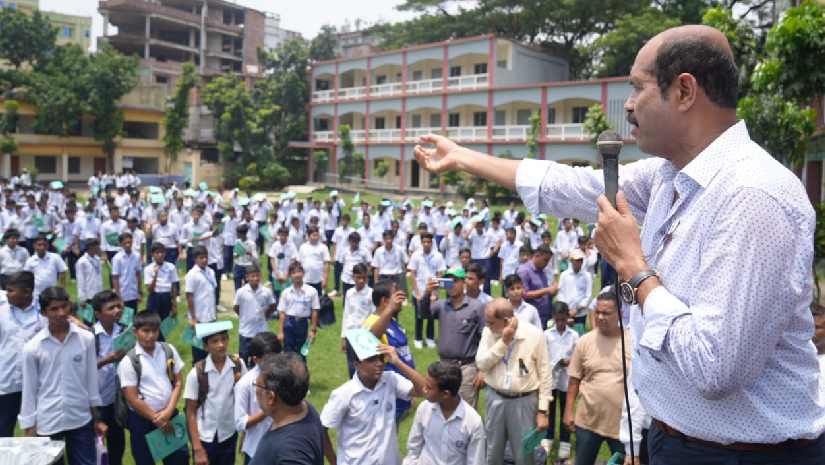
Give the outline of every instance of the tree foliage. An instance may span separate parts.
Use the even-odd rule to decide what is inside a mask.
[[[178,153],[184,149],[186,145],[183,134],[188,124],[189,116],[189,97],[191,90],[197,86],[199,78],[196,73],[194,63],[187,62],[182,65],[182,72],[176,83],[173,94],[165,109],[165,114],[161,123],[164,128],[165,133],[162,139],[164,143],[164,150],[170,165],[177,160]],[[167,172],[171,169],[167,166]]]
[[[9,135],[16,132],[19,118],[18,109],[19,106],[17,101],[11,100],[7,100],[4,105],[5,111],[0,119],[0,135],[2,135],[2,139],[0,139],[0,153],[5,154],[12,154],[18,149],[18,145],[15,139]]]
[[[38,11],[28,14],[16,8],[0,8],[0,58],[5,64],[0,70],[0,89],[4,95],[8,95],[13,89],[27,84],[27,79],[31,72],[42,72],[56,48],[56,42],[57,28],[52,27],[48,20]]]
[[[311,40],[309,47],[309,59],[312,61],[323,61],[332,59],[336,57],[337,41],[337,29],[331,25],[323,25],[319,34]]]
[[[542,133],[541,120],[541,116],[539,113],[532,114],[529,119],[530,123],[530,129],[527,135],[527,158],[535,159],[538,154],[539,145],[537,141],[541,138]]]
[[[742,99],[737,110],[737,116],[745,120],[752,138],[767,151],[783,163],[796,165],[803,161],[804,149],[803,140],[813,134],[815,127],[814,120],[815,110],[801,108],[792,102],[775,95],[756,94]]]
[[[588,108],[583,125],[583,132],[591,135],[590,141],[594,148],[596,145],[599,135],[604,131],[613,129],[613,125],[609,122],[601,104],[595,104]]]

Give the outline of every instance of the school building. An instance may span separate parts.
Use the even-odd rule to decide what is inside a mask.
[[[370,187],[406,191],[444,190],[444,186],[431,187],[432,176],[419,167],[413,156],[413,149],[420,136],[431,132],[445,134],[458,143],[492,155],[507,153],[514,158],[527,157],[532,115],[540,115],[536,158],[569,163],[599,164],[598,155],[583,127],[586,111],[594,104],[601,103],[608,119],[625,138],[621,159],[626,162],[646,157],[637,148],[625,118],[624,103],[630,92],[626,77],[584,81],[569,81],[569,64],[567,59],[538,48],[493,35],[475,37],[381,52],[372,50],[367,55],[315,63],[312,67],[309,130],[309,140],[291,142],[292,147],[306,148],[311,159],[324,152],[326,163],[308,163],[307,176],[316,183],[339,184],[338,161],[342,156],[339,126],[349,125],[356,152],[364,153],[366,179],[350,180]],[[381,162],[390,168],[383,177],[377,177],[374,172]]]

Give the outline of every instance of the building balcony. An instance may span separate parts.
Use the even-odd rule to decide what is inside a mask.
[[[531,129],[531,125],[496,125],[498,126],[493,126],[492,139],[500,141],[527,141]]]
[[[312,142],[327,142],[332,143],[334,140],[335,131],[312,131]]]
[[[399,95],[403,94],[404,90],[404,83],[396,82],[398,83],[393,83],[379,84],[370,86],[370,97],[379,97],[388,96]]]
[[[370,142],[401,142],[401,129],[370,129],[369,134]]]
[[[364,130],[352,130],[350,133],[350,137],[353,142],[362,142],[366,140],[366,131]]]
[[[575,140],[579,141],[584,140],[590,140],[591,135],[585,132],[582,124],[548,124],[546,130],[546,140]]]
[[[487,141],[487,126],[479,126],[477,127],[453,127],[447,128],[447,133],[446,137],[455,141]]]
[[[334,99],[335,91],[333,90],[325,90],[321,91],[317,91],[313,92],[312,97],[312,101],[317,103],[318,102],[322,102],[331,101]]]
[[[351,99],[355,99],[366,98],[367,94],[367,87],[351,87],[347,88],[339,88],[338,93],[338,98],[344,100]]]
[[[419,127],[417,128],[407,128],[405,134],[405,140],[409,142],[418,142],[421,136],[432,133],[440,133],[443,129],[440,127]]]
[[[477,74],[475,75],[470,75],[451,77],[447,78],[447,86],[448,90],[469,90],[489,87],[489,74]]]
[[[437,79],[424,80],[407,82],[406,87],[407,93],[426,93],[440,91],[443,89],[443,79],[439,78]]]

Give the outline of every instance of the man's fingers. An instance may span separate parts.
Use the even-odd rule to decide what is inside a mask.
[[[599,214],[606,213],[613,211],[616,211],[610,202],[604,194],[601,194],[597,199],[597,204],[599,208]]]
[[[623,191],[619,191],[616,197],[617,209],[619,213],[623,216],[633,215],[632,214],[630,207],[625,194]]]
[[[428,143],[435,144],[438,142],[439,138],[444,137],[434,134],[431,133],[420,136],[420,141],[423,143]]]

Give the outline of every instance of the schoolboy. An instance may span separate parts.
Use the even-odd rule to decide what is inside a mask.
[[[244,464],[248,465],[256,451],[261,438],[272,427],[273,419],[263,413],[257,400],[256,391],[256,383],[260,372],[259,363],[266,355],[282,353],[282,346],[276,334],[269,332],[262,332],[253,337],[250,346],[250,352],[253,366],[236,384],[234,390],[234,417],[236,430],[241,433],[245,433],[241,450],[244,454]]]
[[[498,211],[490,221],[490,227],[486,233],[490,240],[490,244],[492,244],[492,248],[490,252],[490,256],[488,272],[490,276],[490,286],[497,286],[500,284],[499,277],[501,273],[501,269],[500,250],[503,244],[506,240],[506,233],[504,229],[500,227],[500,217]],[[485,206],[482,211],[486,208]]]
[[[300,249],[304,242],[304,231],[300,225],[300,221],[298,217],[293,216],[290,220],[289,232],[288,237],[291,242],[295,245],[296,249]]]
[[[318,294],[314,287],[304,284],[304,269],[300,261],[290,264],[288,271],[293,284],[283,291],[278,304],[278,310],[281,315],[280,322],[280,332],[278,336],[282,343],[285,352],[299,352],[308,337],[313,344],[316,336],[320,306]],[[311,325],[308,333],[308,323],[311,318]]]
[[[383,234],[384,244],[375,251],[372,261],[372,266],[376,280],[390,280],[396,283],[397,289],[407,294],[406,267],[409,257],[399,248],[394,245],[394,233],[390,230],[385,230]]]
[[[524,293],[524,286],[521,277],[514,273],[507,276],[504,281],[504,286],[506,290],[508,298],[513,307],[514,314],[520,322],[530,323],[542,330],[540,317],[536,308],[532,305],[524,301],[523,297]]]
[[[104,260],[110,262],[114,258],[115,254],[121,250],[119,239],[120,234],[126,230],[127,226],[126,222],[119,217],[119,209],[115,206],[109,207],[109,219],[104,222],[100,227],[100,241],[103,253],[105,252]],[[110,278],[110,286],[111,284],[111,276]]]
[[[548,348],[551,368],[553,372],[553,398],[549,406],[549,420],[548,439],[541,442],[546,451],[552,450],[555,428],[556,402],[560,403],[560,415],[559,419],[560,439],[558,458],[568,458],[570,454],[570,431],[561,425],[564,417],[569,379],[568,369],[573,352],[580,337],[578,333],[570,328],[567,324],[569,308],[566,303],[557,301],[552,306],[552,316],[556,326],[545,330],[544,335]]]
[[[187,376],[184,398],[186,399],[186,418],[195,464],[234,464],[237,438],[234,422],[234,387],[237,382],[246,372],[246,366],[241,360],[228,354],[229,337],[228,330],[216,331],[201,331],[203,344],[209,355],[205,360],[197,362]]]
[[[114,339],[120,335],[125,328],[119,321],[122,317],[124,305],[119,295],[111,290],[97,292],[90,300],[94,311],[96,322],[92,329],[95,339],[98,382],[101,401],[101,405],[98,409],[99,419],[107,425],[106,443],[109,456],[109,465],[121,465],[125,447],[125,436],[123,427],[116,421],[114,405],[115,399],[117,365],[126,354],[126,350],[114,351],[113,347]]]
[[[466,271],[471,263],[471,252],[469,248],[464,248],[459,251],[459,259],[460,267]]]
[[[420,316],[419,303],[426,290],[426,283],[430,277],[440,278],[447,268],[443,257],[437,250],[433,250],[433,235],[425,231],[420,237],[422,249],[413,253],[408,266],[410,271],[413,284],[414,296],[413,302],[416,314],[414,346],[419,349],[423,348],[424,333],[424,319]],[[427,324],[426,331],[427,347],[435,347],[434,332],[435,322],[431,318],[426,320]]]
[[[267,318],[275,312],[276,304],[273,293],[265,286],[260,285],[261,277],[261,269],[257,262],[245,266],[245,278],[247,283],[236,292],[233,304],[233,310],[239,317],[239,351],[241,359],[247,366],[251,366],[250,349],[252,338],[259,333],[268,331]]]
[[[314,288],[319,296],[323,293],[326,286],[329,273],[330,257],[329,249],[320,241],[320,233],[318,229],[310,226],[307,230],[308,242],[301,245],[298,251],[297,261],[301,263],[306,271],[304,279],[305,283]]]
[[[418,234],[412,237],[409,243],[408,249],[408,253],[411,257],[416,252],[422,250],[422,238],[424,234],[427,234],[427,223],[419,223],[417,227]]]
[[[121,250],[113,257],[112,262],[113,289],[121,296],[125,306],[137,311],[139,305],[143,299],[143,290],[141,260],[140,255],[132,250],[132,237],[129,232],[125,232],[120,235],[120,240]]]
[[[160,243],[164,245],[166,252],[165,260],[170,263],[176,265],[177,260],[181,252],[181,247],[178,241],[178,233],[179,229],[176,225],[169,221],[168,215],[166,211],[160,211],[156,220],[151,226],[149,235],[153,243]]]
[[[3,355],[0,359],[0,437],[14,437],[14,431],[21,405],[23,384],[22,385],[21,354],[24,345],[49,324],[47,318],[40,314],[37,301],[33,297],[35,278],[32,272],[26,271],[18,271],[7,276],[5,289],[8,302],[0,306],[0,351]]]
[[[185,288],[190,320],[189,324],[194,328],[197,323],[215,322],[217,314],[214,290],[218,284],[213,270],[208,267],[208,252],[204,246],[198,246],[193,249],[195,265],[185,276]],[[192,346],[193,363],[206,358],[207,354],[204,350]]]
[[[512,227],[508,227],[505,232],[505,240],[502,244],[499,251],[500,270],[499,279],[503,282],[506,278],[508,276],[516,272],[519,265],[519,249],[523,246],[522,242],[516,240],[516,230]]]
[[[226,210],[226,214],[221,221],[223,223],[224,227],[221,235],[223,239],[223,276],[225,276],[231,272],[233,268],[234,247],[237,240],[237,234],[236,230],[238,225],[238,220],[235,215],[236,213],[235,206],[229,206]]]
[[[146,309],[153,310],[158,313],[162,320],[166,319],[170,314],[175,318],[177,317],[177,308],[178,286],[173,284],[179,282],[179,277],[175,266],[165,261],[165,247],[159,243],[153,243],[151,249],[152,262],[143,269],[143,276],[148,292]],[[163,341],[162,333],[158,340]]]
[[[333,391],[320,416],[324,429],[325,448],[327,460],[335,464],[340,456],[340,463],[379,463],[387,465],[400,465],[401,461],[394,418],[393,406],[396,398],[410,401],[412,397],[423,397],[426,382],[424,378],[400,359],[395,347],[380,343],[377,355],[361,360],[352,348],[348,348],[354,361],[357,375]],[[337,429],[337,454],[333,451],[328,429]],[[401,374],[385,370],[388,363],[400,370]]]
[[[207,248],[208,256],[208,266],[212,269],[215,274],[216,282],[223,279],[224,264],[223,247],[223,234],[217,230],[223,226],[222,221],[216,221],[210,226],[211,232],[207,234],[211,237],[202,244]],[[226,311],[220,304],[221,286],[215,286],[215,301],[220,311]],[[189,256],[187,252],[187,257]]]
[[[72,204],[65,210],[65,218],[61,220],[57,229],[57,236],[63,239],[65,247],[60,257],[67,260],[70,277],[73,281],[76,280],[76,263],[80,256],[80,252],[77,233],[76,210]]]
[[[39,297],[39,312],[49,321],[46,327],[24,345],[22,356],[22,403],[19,419],[21,429],[25,429],[27,437],[47,436],[54,440],[64,440],[66,444],[66,458],[69,465],[94,465],[96,461],[95,444],[95,434],[105,436],[108,427],[99,419],[97,409],[101,404],[98,381],[97,360],[93,333],[79,328],[68,320],[70,296],[63,288],[52,286],[44,288]]]
[[[56,254],[47,250],[49,246],[49,242],[45,235],[40,234],[34,241],[33,245],[36,253],[28,258],[24,266],[24,270],[33,272],[35,276],[35,283],[34,294],[36,299],[42,290],[48,287],[55,286],[60,282],[60,287],[65,289],[66,283],[66,278],[65,273],[67,269],[65,262]]]
[[[444,256],[448,268],[456,267],[460,266],[459,256],[459,252],[463,249],[467,247],[467,242],[464,238],[462,232],[463,226],[460,220],[456,219],[449,223],[450,228],[446,237],[439,243],[439,249]]]
[[[123,232],[129,232],[132,236],[132,248],[134,252],[138,256],[141,261],[141,266],[143,263],[144,247],[147,245],[147,239],[145,234],[139,227],[139,222],[137,217],[131,216],[127,218],[127,229]]]
[[[85,241],[92,238],[96,238],[100,241],[100,233],[101,223],[100,219],[96,218],[94,208],[91,201],[85,208],[83,216],[76,219],[76,233],[77,234],[82,253],[84,250]]]
[[[466,276],[465,280],[466,290],[466,295],[469,297],[479,301],[485,306],[491,302],[493,298],[482,290],[487,280],[487,272],[484,267],[477,263],[470,263],[470,264],[465,271]]]
[[[95,238],[85,239],[85,250],[84,254],[78,261],[76,265],[77,273],[77,287],[78,299],[81,305],[85,307],[90,300],[99,292],[103,290],[103,285],[101,269],[101,261],[98,255],[100,252],[100,242]]]
[[[170,420],[179,414],[176,408],[183,386],[181,373],[183,363],[175,347],[164,342],[158,342],[161,320],[155,311],[147,310],[135,314],[132,324],[137,343],[121,361],[118,367],[117,372],[124,398],[130,409],[128,423],[130,431],[130,442],[132,454],[136,465],[147,465],[155,463],[147,443],[146,434],[159,428],[166,434],[175,434]],[[163,460],[164,465],[187,465],[189,460],[189,448],[185,445]],[[138,379],[132,360],[133,358],[139,361],[141,369]]]
[[[418,407],[407,442],[407,454],[404,464],[414,464],[447,463],[453,465],[483,465],[486,459],[485,432],[481,417],[472,406],[465,402],[458,394],[462,381],[461,367],[455,362],[441,360],[433,363],[428,367],[425,388],[425,400]]]
[[[359,264],[363,264],[367,266],[367,275],[369,278],[369,266],[371,259],[371,254],[367,249],[361,248],[361,238],[360,234],[356,232],[351,232],[349,238],[349,248],[343,252],[341,256],[342,270],[342,274],[341,278],[343,290],[342,294],[344,307],[346,304],[346,298],[349,291],[355,284],[353,277],[353,271],[355,266]]]
[[[254,240],[247,238],[248,224],[239,224],[236,229],[237,239],[236,244],[241,243],[244,249],[243,253],[239,254],[235,252],[233,255],[235,266],[233,274],[235,289],[236,293],[244,284],[244,280],[246,272],[246,267],[253,263],[257,263],[258,257],[257,246]]]
[[[0,250],[0,287],[5,290],[8,277],[22,270],[29,257],[29,253],[25,248],[18,245],[20,237],[20,232],[16,229],[7,229],[4,235],[5,245]]]
[[[281,226],[277,232],[278,239],[272,243],[268,251],[268,255],[270,258],[272,281],[272,288],[276,299],[280,299],[281,291],[290,285],[288,273],[288,268],[295,260],[297,256],[297,249],[292,241],[288,241],[289,232],[289,228]]]
[[[349,354],[346,349],[347,344],[346,337],[346,333],[349,329],[360,328],[364,322],[375,310],[375,305],[372,298],[372,289],[367,285],[368,273],[369,273],[367,265],[363,263],[359,263],[354,266],[352,272],[352,279],[354,283],[354,287],[350,288],[345,296],[343,314],[342,329],[341,333],[342,341],[342,352]],[[354,366],[351,359],[348,357],[349,376],[352,377],[354,373]]]
[[[480,265],[486,270],[490,269],[491,250],[500,246],[500,242],[493,242],[498,239],[485,232],[485,223],[482,221],[473,221],[473,227],[465,233],[465,239],[470,244],[471,254],[471,261]],[[490,295],[490,283],[485,281],[483,289],[486,294]]]

